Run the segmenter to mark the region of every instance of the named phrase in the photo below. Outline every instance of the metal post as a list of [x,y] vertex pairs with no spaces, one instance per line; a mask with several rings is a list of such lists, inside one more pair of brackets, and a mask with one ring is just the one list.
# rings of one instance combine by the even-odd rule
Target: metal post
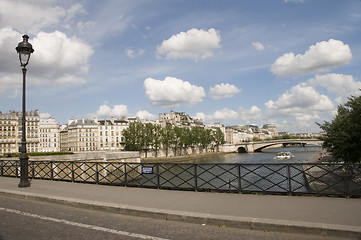
[[50,176],[51,180],[54,180],[54,164],[52,160],[50,163],[51,168],[50,172]]
[[159,167],[159,163],[156,163],[156,167],[157,181],[157,189],[160,189],[160,174]]
[[241,191],[241,170],[240,169],[241,167],[238,163],[237,168],[238,182],[237,188],[239,188],[237,190],[239,194]]
[[96,178],[95,180],[97,185],[98,183],[99,185],[99,172],[98,163],[95,163]]
[[21,145],[20,166],[20,182],[18,186],[19,188],[30,187],[30,182],[28,178],[28,162],[29,158],[27,154],[26,143],[26,91],[26,70],[28,70],[24,67],[22,68],[23,76],[23,89],[22,110],[22,136]]
[[71,179],[73,183],[75,179],[75,178],[74,174],[75,176],[74,171],[74,161],[72,161],[71,164]]
[[32,168],[32,179],[36,178],[35,177],[35,162],[33,161],[31,162]]
[[287,166],[287,170],[288,184],[288,195],[290,195],[291,197],[292,193],[292,187],[291,183],[292,185],[291,176],[290,164],[285,165]]
[[127,164],[126,163],[122,163],[124,164],[124,186],[127,187],[127,181],[128,183],[127,176]]
[[197,193],[198,189],[198,177],[197,168],[197,164],[193,164],[194,168],[194,175],[195,185],[194,189]]

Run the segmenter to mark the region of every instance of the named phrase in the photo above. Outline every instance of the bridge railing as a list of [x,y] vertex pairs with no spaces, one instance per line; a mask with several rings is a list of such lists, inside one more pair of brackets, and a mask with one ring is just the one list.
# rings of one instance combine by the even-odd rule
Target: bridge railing
[[[40,179],[109,185],[181,190],[226,192],[243,193],[264,193],[292,195],[328,195],[350,197],[361,197],[361,164],[338,164],[334,163],[326,164],[303,164],[299,163],[295,164],[288,163],[282,164],[220,164],[206,163],[202,164],[182,163],[134,163],[93,161],[89,162],[63,161],[29,161],[29,177],[33,179]],[[20,173],[19,160],[0,161],[0,174],[4,177],[19,177]]]

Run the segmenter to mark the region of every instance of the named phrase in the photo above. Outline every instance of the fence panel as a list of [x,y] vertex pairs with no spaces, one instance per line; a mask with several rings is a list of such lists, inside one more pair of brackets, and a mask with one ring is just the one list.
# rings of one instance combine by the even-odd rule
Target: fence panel
[[159,169],[158,164],[138,164],[133,163],[135,164],[127,164],[127,170],[131,170],[131,174],[127,176],[128,181],[127,184],[128,186],[154,188],[159,188],[159,178],[158,171]]
[[116,162],[101,162],[103,163],[98,163],[98,180],[100,184],[121,185],[125,185],[125,165],[124,163]]
[[29,173],[32,173],[32,178],[39,179],[52,180],[52,162],[44,161],[32,161],[33,164],[29,164]]
[[[288,163],[282,164],[216,164],[208,163],[202,164],[180,163],[146,163],[103,162],[38,161],[29,161],[29,178],[55,180],[125,186],[173,189],[184,190],[253,193],[276,193],[294,195],[304,194],[327,195],[357,197],[361,196],[361,164],[339,164],[335,163],[323,164],[292,164]],[[19,160],[1,160],[1,176],[10,177],[19,177],[20,169]]]
[[2,176],[17,177],[18,177],[18,173],[20,172],[20,165],[19,161],[14,161],[8,160],[10,161],[4,160],[6,161],[2,161]]
[[361,194],[361,164],[318,164],[316,165],[306,164],[303,166],[306,179],[307,179],[308,187],[309,192],[314,194],[325,195],[360,196]]
[[53,165],[53,180],[59,180],[68,181],[72,181],[72,167],[73,163],[71,162],[54,162]]
[[245,164],[240,166],[241,168],[241,192],[245,192],[282,193],[289,193],[290,189],[288,168],[287,165],[279,164]]
[[192,164],[181,164],[174,163],[170,164],[160,164],[158,165],[159,169],[159,188],[181,189],[190,190],[195,188],[194,173],[194,165]]
[[96,167],[96,163],[92,162],[73,162],[73,172],[74,176],[73,181],[78,182],[92,183],[96,183],[97,177]]
[[238,184],[239,180],[238,173],[238,166],[235,164],[198,164],[197,167],[197,173],[198,177],[197,181],[198,185],[198,190],[208,190],[225,191],[229,191],[238,192]]

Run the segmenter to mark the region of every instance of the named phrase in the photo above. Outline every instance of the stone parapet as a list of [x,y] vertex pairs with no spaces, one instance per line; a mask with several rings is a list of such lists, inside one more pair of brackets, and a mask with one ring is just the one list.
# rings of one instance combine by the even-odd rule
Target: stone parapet
[[[60,155],[38,156],[30,156],[29,159],[31,161],[115,161],[122,160],[125,162],[140,162],[140,153],[131,151],[127,152],[123,151],[119,152],[97,151],[93,151],[91,152],[74,152],[73,154],[65,155]],[[4,158],[0,159],[1,160],[15,160],[20,159],[17,157],[15,158]]]

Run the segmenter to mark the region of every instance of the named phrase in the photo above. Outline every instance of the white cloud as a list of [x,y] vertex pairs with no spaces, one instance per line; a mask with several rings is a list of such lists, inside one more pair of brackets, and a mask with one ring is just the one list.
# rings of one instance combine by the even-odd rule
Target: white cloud
[[[52,33],[39,32],[34,38],[29,40],[35,50],[30,59],[28,69],[31,74],[31,80],[28,85],[49,85],[72,86],[85,83],[85,79],[79,76],[80,75],[87,73],[89,66],[88,62],[90,57],[93,53],[93,49],[89,45],[74,37],[70,38],[63,33],[56,31]],[[20,33],[10,28],[2,28],[0,31],[0,77],[1,91],[7,91],[9,96],[16,92],[22,86],[18,83],[21,79],[21,73],[19,60],[15,48],[18,43],[23,40]]]
[[228,83],[224,84],[225,83],[221,83],[220,85],[218,84],[213,87],[210,87],[209,93],[213,99],[217,99],[215,100],[226,98],[230,98],[241,91],[242,90],[238,88],[234,85],[232,85]]
[[252,46],[254,47],[259,51],[265,50],[263,49],[265,48],[263,44],[259,42],[252,42]]
[[0,73],[8,72],[18,72],[18,71],[20,67],[19,59],[17,54],[15,48],[20,41],[21,43],[22,39],[21,34],[17,32],[10,28],[0,28]]
[[9,97],[10,98],[14,98],[18,96],[21,92],[20,90],[22,86],[21,77],[20,73],[18,74],[8,74],[2,77],[0,73],[0,92],[1,96]]
[[348,45],[338,40],[330,39],[329,41],[325,41],[319,42],[314,45],[310,46],[309,50],[304,53],[303,55],[299,54],[295,55],[294,53],[287,53],[280,57],[272,64],[271,71],[279,77],[281,78],[297,76],[313,73],[326,72],[333,68],[346,64],[350,62],[352,58],[352,54],[350,49]]
[[213,50],[220,48],[220,44],[221,38],[219,32],[212,28],[207,31],[202,29],[197,29],[193,28],[186,32],[181,32],[176,35],[174,35],[168,39],[163,41],[161,45],[157,47],[157,52],[159,56],[165,56],[165,58],[169,59],[190,58],[196,61],[205,59],[213,56]]
[[219,121],[226,121],[233,120],[237,119],[239,115],[237,112],[227,108],[223,108],[225,109],[218,110],[211,114],[207,115],[201,112],[196,113],[195,119],[196,118],[197,118],[201,119],[206,122]]
[[138,51],[133,50],[132,48],[129,48],[124,51],[124,52],[127,56],[131,58],[136,58],[134,57],[139,56],[143,55],[144,51],[144,49],[138,49]]
[[[349,75],[337,74],[333,73],[331,74],[321,75],[317,75],[313,78],[309,80],[309,83],[314,86],[321,86],[327,89],[327,91],[331,93],[335,93],[338,96],[344,99],[344,100],[351,95],[360,95],[361,83],[354,80],[353,76]],[[337,101],[339,102],[342,100],[338,99]]]
[[260,120],[264,117],[262,114],[262,110],[256,106],[252,106],[249,110],[241,108],[239,110],[241,117],[241,119],[247,123],[250,123],[251,121]]
[[197,119],[201,119],[203,122],[205,120],[206,116],[203,112],[197,112],[195,116],[193,118]]
[[82,5],[77,3],[73,5],[68,9],[55,5],[53,0],[32,1],[28,0],[23,1],[17,0],[0,0],[0,17],[1,15],[0,28],[11,27],[18,30],[22,32],[26,32],[30,34],[35,34],[42,29],[46,27],[53,26],[60,24],[63,22],[64,26],[70,28],[69,23],[77,14],[85,12]]
[[144,88],[146,92],[146,96],[152,101],[152,105],[168,107],[173,107],[177,106],[181,103],[184,103],[192,105],[199,102],[202,102],[202,98],[205,97],[205,92],[203,88],[193,85],[186,81],[179,79],[171,77],[167,77],[163,80],[158,80],[151,78],[147,78],[144,82]]
[[147,111],[143,110],[144,111],[139,111],[136,113],[136,117],[139,117],[139,119],[144,120],[155,120],[157,118],[156,115],[152,114]]
[[67,10],[66,11],[67,15],[65,21],[68,22],[72,20],[77,14],[85,14],[86,12],[82,5],[78,3],[76,3]]
[[93,52],[92,48],[81,40],[75,37],[69,38],[66,34],[56,31],[51,33],[39,32],[36,36],[32,41],[33,46],[35,51],[32,57],[32,64],[37,65],[47,72],[47,74],[57,74],[65,72],[76,73],[80,73],[82,74],[87,72],[89,67],[88,61]]
[[99,118],[119,117],[120,117],[129,115],[128,114],[128,110],[126,105],[114,105],[113,108],[109,107],[109,106],[104,104],[100,106],[96,113],[96,116]]
[[136,57],[134,55],[134,50],[132,49],[127,49],[124,51],[127,56],[131,58],[132,58]]
[[40,118],[42,119],[46,119],[51,118],[51,117],[50,113],[40,113]]
[[327,96],[318,93],[312,86],[308,86],[307,84],[301,83],[291,88],[291,90],[285,93],[275,102],[271,100],[264,104],[268,108],[268,112],[271,117],[299,117],[305,114],[312,113],[330,112],[334,110],[334,105]]

